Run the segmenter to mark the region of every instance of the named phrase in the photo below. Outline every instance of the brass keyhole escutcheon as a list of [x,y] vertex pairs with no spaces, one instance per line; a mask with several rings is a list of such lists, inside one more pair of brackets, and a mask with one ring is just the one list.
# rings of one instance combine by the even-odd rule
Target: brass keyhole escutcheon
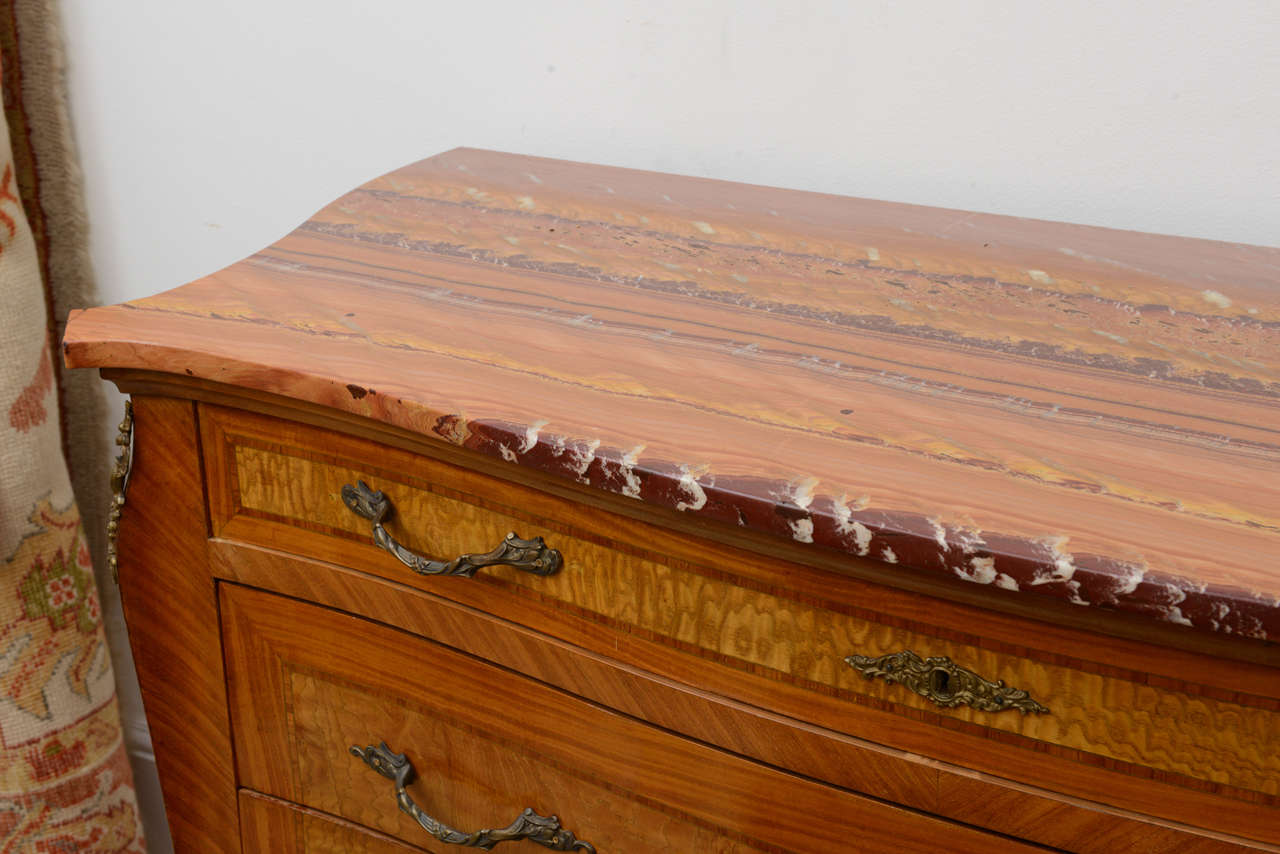
[[946,670],[940,668],[936,668],[931,671],[929,679],[930,689],[934,696],[944,700],[950,698],[951,694],[950,685],[951,680],[950,675]]
[[1032,699],[1025,690],[1008,687],[1002,680],[989,680],[943,656],[923,658],[909,649],[874,657],[856,654],[845,657],[844,661],[868,679],[880,677],[888,682],[901,685],[941,707],[948,708],[964,705],[987,712],[997,712],[1014,709],[1024,714],[1050,712],[1047,707]]

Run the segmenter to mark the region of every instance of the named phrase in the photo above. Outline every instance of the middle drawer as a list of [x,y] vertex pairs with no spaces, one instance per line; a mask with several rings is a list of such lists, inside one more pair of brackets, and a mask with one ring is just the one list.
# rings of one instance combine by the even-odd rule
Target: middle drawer
[[[410,762],[415,773],[402,792],[429,817],[466,833],[506,826],[521,815],[558,816],[563,828],[601,852],[703,851],[736,852],[847,850],[855,841],[859,851],[934,852],[939,838],[956,852],[1030,851],[1026,845],[804,779],[685,739],[441,645],[371,621],[237,585],[222,584],[221,603],[238,774],[241,785],[352,821],[435,851],[456,850],[438,843],[397,804],[395,784],[368,764]],[[539,850],[522,843],[511,850]]]

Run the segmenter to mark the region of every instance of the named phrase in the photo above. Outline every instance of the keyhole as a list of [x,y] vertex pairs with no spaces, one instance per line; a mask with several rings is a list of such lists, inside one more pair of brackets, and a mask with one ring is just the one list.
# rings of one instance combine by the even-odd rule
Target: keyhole
[[930,674],[930,687],[931,693],[935,696],[945,698],[950,695],[949,687],[950,675],[947,671],[940,669],[933,669]]

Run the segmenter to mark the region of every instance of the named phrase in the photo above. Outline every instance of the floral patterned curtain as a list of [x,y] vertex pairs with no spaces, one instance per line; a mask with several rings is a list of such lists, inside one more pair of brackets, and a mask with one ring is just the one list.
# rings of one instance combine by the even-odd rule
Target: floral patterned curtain
[[[54,344],[58,326],[50,280],[68,274],[67,257],[50,249],[71,236],[83,244],[83,222],[77,235],[59,219],[57,200],[43,194],[31,183],[49,169],[36,170],[32,143],[42,116],[27,116],[15,88],[43,82],[21,78],[13,63],[16,9],[48,4],[6,3],[0,6],[5,64],[3,81],[7,122],[0,124],[0,854],[69,854],[73,852],[145,852],[102,621],[102,608],[91,553],[64,456],[65,412],[76,405],[60,384]],[[56,171],[45,192],[54,193],[61,186]],[[52,26],[51,20],[35,17],[38,26]],[[19,181],[25,167],[30,183]],[[14,148],[24,155],[16,163]]]

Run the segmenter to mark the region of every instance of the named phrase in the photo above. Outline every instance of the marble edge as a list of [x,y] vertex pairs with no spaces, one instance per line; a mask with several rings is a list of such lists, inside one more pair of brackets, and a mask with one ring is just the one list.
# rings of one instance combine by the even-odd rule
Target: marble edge
[[1043,596],[1080,606],[1132,613],[1171,624],[1265,641],[1280,635],[1280,599],[1223,585],[1201,584],[1181,576],[1106,555],[1065,551],[1066,537],[1034,539],[954,525],[919,513],[865,508],[858,499],[815,493],[816,481],[785,482],[763,478],[718,475],[703,468],[637,457],[641,449],[624,449],[542,432],[539,422],[527,426],[491,420],[468,421],[454,414],[438,416],[431,431],[445,441],[512,463],[646,503],[802,543],[1017,594]]

